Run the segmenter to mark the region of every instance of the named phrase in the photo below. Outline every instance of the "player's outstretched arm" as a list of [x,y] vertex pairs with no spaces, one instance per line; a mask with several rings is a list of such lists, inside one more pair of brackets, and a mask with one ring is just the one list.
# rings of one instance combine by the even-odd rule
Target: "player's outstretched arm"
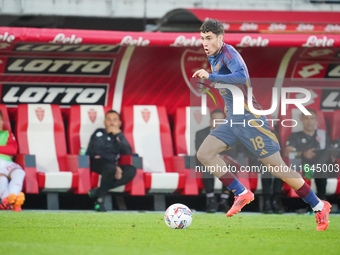
[[246,84],[247,80],[247,79],[243,71],[235,71],[234,73],[226,74],[210,74],[204,69],[199,69],[201,70],[197,70],[192,76],[194,78],[201,78],[208,79],[213,82],[229,84]]
[[208,79],[209,77],[209,73],[204,69],[199,69],[201,70],[197,70],[192,76],[194,78],[201,78]]
[[228,74],[210,74],[208,78],[211,81],[216,83],[227,84],[231,84],[235,85],[240,84],[246,84],[247,82],[247,78],[244,73],[243,71],[238,71]]

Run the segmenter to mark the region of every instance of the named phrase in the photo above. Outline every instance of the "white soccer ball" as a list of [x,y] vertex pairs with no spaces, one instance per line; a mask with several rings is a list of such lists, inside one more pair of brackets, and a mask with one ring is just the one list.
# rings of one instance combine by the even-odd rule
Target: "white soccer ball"
[[187,228],[191,225],[192,219],[192,213],[190,209],[185,205],[178,203],[177,203],[168,207],[166,211],[165,212],[164,219],[167,226],[172,229],[183,229]]

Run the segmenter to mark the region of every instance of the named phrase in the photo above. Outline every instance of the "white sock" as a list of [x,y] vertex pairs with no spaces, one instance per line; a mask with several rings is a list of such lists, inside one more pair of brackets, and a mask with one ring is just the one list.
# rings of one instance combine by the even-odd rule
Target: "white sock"
[[228,200],[229,198],[229,194],[225,193],[222,193],[220,198],[223,199],[224,199]]
[[25,176],[25,172],[21,169],[16,169],[11,172],[11,181],[9,182],[8,189],[9,194],[15,193],[13,194],[17,195],[22,191],[23,181]]
[[206,193],[206,197],[209,198],[210,198],[214,197],[214,193],[212,192],[210,193]]
[[3,199],[7,197],[8,197],[9,194],[8,189],[8,179],[7,177],[2,175],[1,177],[0,175],[0,198]]
[[245,187],[245,190],[239,194],[238,195],[238,196],[246,194],[248,191]]
[[318,204],[314,207],[311,209],[315,212],[316,211],[321,211],[322,210],[324,206],[324,202],[323,202],[320,200]]

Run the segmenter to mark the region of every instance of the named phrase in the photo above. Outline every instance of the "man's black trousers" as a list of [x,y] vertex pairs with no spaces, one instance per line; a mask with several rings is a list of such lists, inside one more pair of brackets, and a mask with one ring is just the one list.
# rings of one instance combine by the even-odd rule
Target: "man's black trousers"
[[90,165],[91,171],[93,171],[101,175],[101,183],[99,188],[96,193],[100,196],[101,195],[105,194],[109,190],[119,186],[124,185],[131,181],[134,177],[136,173],[136,169],[134,166],[130,165],[118,165],[122,170],[122,178],[118,180],[116,179],[115,178],[116,171],[117,169],[115,164],[106,159],[101,158],[99,159],[91,159],[91,163]]

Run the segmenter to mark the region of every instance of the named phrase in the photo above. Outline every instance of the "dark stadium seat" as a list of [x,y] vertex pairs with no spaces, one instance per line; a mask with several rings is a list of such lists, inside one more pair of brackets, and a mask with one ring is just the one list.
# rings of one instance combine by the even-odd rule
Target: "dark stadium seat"
[[[137,153],[143,160],[144,179],[146,192],[158,194],[173,193],[180,193],[184,188],[186,179],[184,173],[179,173],[177,169],[174,167],[173,160],[174,160],[173,145],[168,118],[165,107],[150,105],[136,105],[132,106],[127,106],[123,108],[122,117],[124,125],[123,127],[123,131],[133,150],[133,153]],[[165,207],[163,200],[160,204],[154,206],[159,206],[159,209]]]
[[[33,176],[36,172],[39,190],[43,192],[47,192],[48,202],[48,209],[59,209],[58,192],[66,192],[71,191],[81,194],[86,194],[89,189],[89,173],[88,162],[85,162],[76,155],[67,155],[64,125],[60,109],[58,105],[41,104],[30,104],[28,105],[19,105],[17,113],[16,135],[18,140],[20,157],[26,160],[22,161],[24,169],[28,175]],[[29,159],[25,158],[25,155],[34,155]]]
[[[105,114],[110,108],[99,105],[77,105],[75,106],[71,106],[68,133],[69,149],[72,154],[78,154],[81,147],[87,149],[91,136],[97,128],[105,128],[104,122],[105,118]],[[139,160],[136,156],[121,155],[120,164],[129,164],[134,165],[137,169],[137,173],[133,180],[126,185],[122,185],[109,191],[111,192],[127,192],[132,195],[144,195],[145,193],[143,175],[143,170],[138,165]],[[99,187],[101,178],[96,172],[91,172],[91,188]],[[86,156],[86,157],[88,161],[88,157]]]

